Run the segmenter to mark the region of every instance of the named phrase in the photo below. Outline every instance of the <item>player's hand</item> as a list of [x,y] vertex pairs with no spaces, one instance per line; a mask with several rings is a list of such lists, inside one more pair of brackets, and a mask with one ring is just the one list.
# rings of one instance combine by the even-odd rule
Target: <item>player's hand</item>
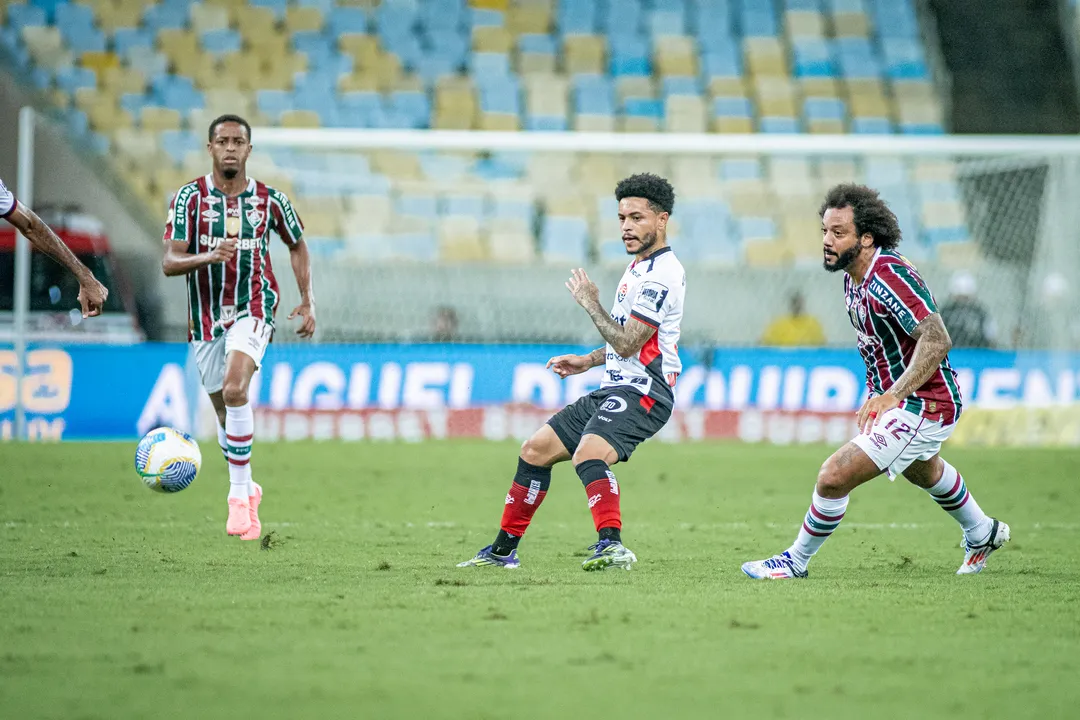
[[80,289],[78,295],[78,300],[81,306],[83,318],[93,317],[101,314],[109,293],[108,289],[94,277],[92,275],[80,281]]
[[314,334],[316,323],[316,318],[314,306],[310,303],[302,303],[293,310],[288,317],[290,320],[299,316],[302,320],[301,326],[296,330],[296,334],[302,338],[311,338]]
[[587,309],[595,306],[599,306],[599,289],[589,278],[584,270],[580,268],[572,271],[572,275],[566,283],[567,287],[578,304]]
[[592,367],[592,363],[589,357],[580,355],[570,354],[552,357],[547,363],[546,368],[550,369],[562,378],[565,378],[571,375],[579,374],[588,370]]
[[860,433],[869,434],[878,419],[891,410],[899,406],[899,399],[889,393],[871,397],[862,405],[857,414],[857,423]]
[[236,252],[236,239],[225,239],[210,252],[210,263],[216,263],[227,262],[232,259]]

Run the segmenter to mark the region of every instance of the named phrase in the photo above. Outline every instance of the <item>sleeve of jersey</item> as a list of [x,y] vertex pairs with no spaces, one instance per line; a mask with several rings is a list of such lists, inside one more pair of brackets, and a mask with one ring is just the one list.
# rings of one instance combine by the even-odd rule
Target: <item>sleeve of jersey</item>
[[290,246],[294,245],[302,240],[304,229],[302,221],[286,195],[276,190],[271,190],[269,194],[269,203],[273,221],[273,226],[283,241]]
[[9,218],[16,208],[18,203],[13,193],[6,188],[1,180],[0,183],[0,218],[6,219]]
[[178,191],[172,201],[166,221],[165,231],[163,241],[179,241],[191,243],[194,228],[192,219],[189,211],[191,198],[195,189],[191,186],[185,186]]
[[671,289],[663,278],[654,280],[644,280],[638,287],[631,309],[631,317],[636,319],[654,328],[659,328],[667,312],[668,306],[667,302]]
[[938,312],[934,299],[919,275],[914,269],[906,265],[893,264],[878,273],[870,285],[870,291],[882,304],[908,334],[912,334],[920,322],[930,315]]

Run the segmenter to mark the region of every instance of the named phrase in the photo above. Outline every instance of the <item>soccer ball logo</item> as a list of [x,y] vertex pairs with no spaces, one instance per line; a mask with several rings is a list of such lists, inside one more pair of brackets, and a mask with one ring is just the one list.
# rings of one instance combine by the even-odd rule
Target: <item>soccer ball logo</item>
[[135,468],[147,487],[155,491],[169,493],[178,492],[189,486],[197,476],[201,465],[201,452],[195,439],[186,433],[167,427],[162,427],[149,431],[138,444],[135,455]]

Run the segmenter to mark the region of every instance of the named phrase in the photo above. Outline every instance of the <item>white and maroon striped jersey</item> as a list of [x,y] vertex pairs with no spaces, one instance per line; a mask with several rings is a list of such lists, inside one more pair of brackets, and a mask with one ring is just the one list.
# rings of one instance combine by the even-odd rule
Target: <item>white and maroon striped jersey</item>
[[17,206],[17,202],[15,197],[12,192],[5,187],[2,179],[0,179],[0,218],[7,219],[14,211]]
[[620,282],[611,314],[612,318],[624,326],[631,316],[655,329],[653,333],[640,351],[634,357],[622,358],[616,354],[609,343],[606,348],[606,368],[601,387],[630,386],[645,396],[670,408],[674,403],[673,387],[682,368],[677,349],[685,295],[685,270],[670,247],[664,247],[642,261],[635,260],[628,266]]
[[189,340],[211,340],[220,336],[239,318],[250,316],[263,320],[272,327],[279,298],[278,287],[271,264],[269,241],[271,231],[275,231],[288,246],[302,240],[303,225],[286,194],[250,178],[245,192],[230,198],[215,187],[210,174],[182,186],[174,197],[166,223],[164,241],[185,241],[191,254],[210,251],[227,239],[237,240],[237,251],[230,262],[210,265],[188,274]]
[[[866,366],[868,391],[875,395],[883,394],[896,382],[911,361],[917,343],[912,334],[919,323],[930,315],[938,312],[935,300],[916,269],[898,253],[878,249],[862,283],[856,285],[849,275],[845,274],[845,295],[850,321],[857,331],[858,347]],[[955,423],[962,409],[962,400],[955,373],[946,357],[931,378],[911,396],[902,400],[901,407],[917,415],[947,424]]]

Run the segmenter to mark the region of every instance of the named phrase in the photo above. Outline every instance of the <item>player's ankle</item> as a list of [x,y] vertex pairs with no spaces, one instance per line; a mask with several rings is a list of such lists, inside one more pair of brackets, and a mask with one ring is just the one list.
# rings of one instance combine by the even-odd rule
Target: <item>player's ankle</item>
[[606,527],[598,529],[598,537],[599,541],[603,541],[608,540],[621,543],[621,532],[620,528],[612,527]]
[[500,529],[500,530],[495,540],[492,544],[491,554],[501,557],[508,557],[517,547],[521,538]]

